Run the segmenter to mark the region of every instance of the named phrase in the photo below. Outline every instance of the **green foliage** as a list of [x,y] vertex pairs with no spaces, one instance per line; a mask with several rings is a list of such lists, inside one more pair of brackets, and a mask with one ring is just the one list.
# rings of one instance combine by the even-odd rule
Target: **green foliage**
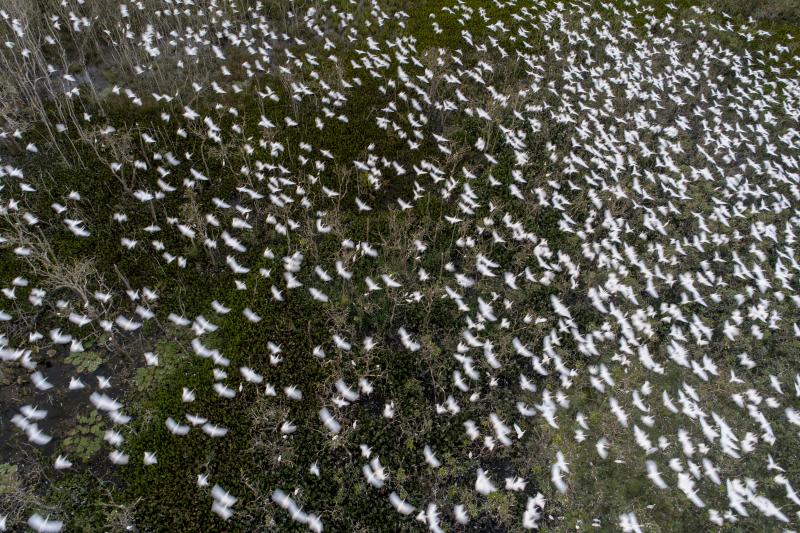
[[0,465],[0,496],[12,493],[19,489],[20,483],[18,472],[18,468],[15,464],[4,463]]
[[113,494],[111,484],[102,482],[88,472],[71,470],[65,472],[62,476],[54,480],[47,493],[45,504],[50,508],[59,509],[59,516],[69,518],[69,527],[70,531],[91,532],[97,531],[118,532],[131,531],[133,523],[128,508],[108,500]]
[[90,373],[95,371],[103,363],[103,359],[100,354],[94,351],[85,351],[81,352],[76,352],[69,355],[64,361],[74,366],[79,373],[88,372]]
[[160,387],[167,381],[180,366],[188,356],[187,356],[178,342],[165,339],[158,342],[156,346],[155,352],[159,359],[158,365],[154,366],[146,366],[138,368],[134,380],[134,385],[139,392],[143,392]]
[[72,456],[85,462],[89,461],[102,447],[104,430],[102,419],[100,414],[96,410],[92,410],[88,415],[78,415],[74,426],[68,430],[67,435],[62,443],[67,452]]
[[[159,466],[144,466],[139,459],[115,471],[119,484],[115,497],[138,504],[132,509],[110,506],[91,475],[67,473],[48,489],[49,500],[69,517],[69,530],[100,531],[134,513],[141,530],[287,530],[294,526],[285,513],[276,513],[265,503],[274,487],[299,488],[299,499],[312,511],[324,501],[327,529],[335,531],[399,531],[423,527],[394,514],[384,497],[365,485],[358,458],[327,452],[368,441],[386,464],[405,465],[393,472],[390,489],[418,501],[434,492],[451,504],[463,501],[478,531],[516,530],[523,501],[514,494],[497,492],[478,500],[470,486],[480,447],[465,440],[460,423],[482,411],[466,403],[460,415],[445,424],[429,415],[431,398],[441,402],[450,377],[453,330],[461,327],[461,318],[449,301],[426,294],[426,305],[404,305],[383,293],[367,296],[335,279],[329,286],[331,304],[314,303],[302,288],[280,306],[270,300],[269,283],[254,272],[244,278],[249,290],[236,290],[222,254],[209,251],[166,230],[157,237],[193,261],[188,269],[167,265],[139,247],[129,252],[108,244],[119,240],[119,226],[102,222],[86,240],[64,239],[62,225],[46,230],[56,255],[64,261],[91,256],[101,272],[119,271],[132,287],[159,283],[158,317],[180,308],[188,317],[207,311],[208,300],[217,298],[233,309],[230,314],[213,318],[222,332],[202,337],[206,345],[219,348],[231,361],[229,373],[246,364],[277,388],[296,384],[307,398],[302,404],[264,396],[262,387],[249,384],[232,400],[221,401],[209,384],[212,364],[186,350],[188,339],[148,322],[142,333],[159,357],[159,366],[137,368],[125,402],[136,416],[125,445],[132,458],[155,451]],[[590,523],[592,516],[612,516],[644,500],[659,502],[642,516],[686,530],[701,530],[700,520],[677,501],[656,493],[647,480],[597,460],[591,445],[579,446],[568,432],[542,429],[518,458],[503,450],[496,452],[498,468],[530,473],[530,486],[547,483],[548,469],[542,447],[557,447],[576,459],[570,483],[581,487],[580,494],[559,497],[551,504],[565,516],[564,524]],[[347,175],[343,181],[376,208],[367,220],[355,208],[353,190],[342,197],[336,213],[351,238],[401,247],[420,234],[430,249],[420,260],[410,257],[387,261],[380,269],[405,278],[408,291],[414,290],[413,269],[422,266],[436,274],[448,260],[462,266],[472,260],[471,251],[454,249],[455,230],[440,221],[452,201],[431,193],[410,212],[397,216],[394,198],[411,196],[413,179],[386,179],[378,190],[361,174]],[[266,75],[262,82],[275,85],[282,97],[281,103],[256,103],[249,89],[240,96],[228,95],[230,104],[241,110],[245,127],[254,126],[262,113],[276,123],[291,113],[302,125],[285,130],[287,147],[303,141],[332,152],[338,162],[365,158],[365,144],[374,141],[376,154],[391,155],[407,168],[421,158],[437,159],[437,145],[427,140],[412,155],[397,136],[376,127],[374,111],[387,103],[378,93],[379,81],[367,77],[339,111],[348,115],[349,123],[332,122],[322,133],[309,125],[320,109],[307,101],[294,110],[278,80]],[[462,45],[462,30],[479,39],[487,34],[486,20],[509,20],[500,4],[463,0],[461,21],[441,10],[455,2],[428,0],[413,4],[398,0],[388,4],[411,12],[407,25],[422,59],[434,65],[437,47],[452,48]],[[151,223],[152,214],[142,205],[118,205],[127,192],[85,146],[77,147],[89,164],[80,172],[53,164],[48,155],[34,162],[31,171],[48,171],[55,184],[50,194],[56,198],[74,188],[84,191],[86,218],[110,222],[112,213],[124,208],[135,225]],[[212,210],[211,197],[236,198],[237,176],[230,169],[250,162],[218,147],[203,171],[216,177],[212,188],[201,184],[182,196],[167,196],[161,208],[191,221]],[[353,382],[357,375],[373,375],[379,392],[341,414],[347,433],[334,441],[314,430],[321,398],[329,396],[332,375]],[[556,209],[514,205],[510,197],[499,196],[509,205],[501,207],[555,249],[580,255],[580,239],[559,229],[562,214]],[[247,264],[275,268],[258,254],[268,245],[278,257],[298,247],[310,256],[328,258],[339,251],[339,237],[300,237],[290,245],[254,221]],[[371,334],[386,342],[371,353],[369,362],[337,353],[320,362],[310,354],[314,346],[328,342],[331,325],[351,327],[347,335],[356,341]],[[224,524],[210,512],[208,496],[194,484],[198,473],[209,473],[216,482],[256,503],[237,514],[236,523]],[[62,445],[71,456],[89,463],[102,447],[103,418],[94,410],[69,429]],[[198,395],[189,410],[229,429],[229,437],[214,441],[195,428],[183,439],[170,435],[163,424],[167,417],[183,418],[188,408],[180,399],[184,385]],[[103,110],[108,122],[120,130],[158,125],[161,120],[153,106],[131,111],[129,103],[109,95]],[[762,368],[790,367],[800,348],[797,341],[768,334],[763,344],[750,351],[757,357],[773,356]],[[432,117],[425,138],[433,131],[471,142],[485,131],[477,119],[454,123],[443,116]],[[514,243],[492,246],[492,258],[519,271],[528,265],[533,250]],[[593,428],[615,427],[591,391],[581,391],[573,397]],[[536,317],[550,314],[549,296],[560,289],[537,284],[524,290],[521,300]],[[551,178],[542,141],[532,139],[530,150],[539,163],[524,178],[532,183]],[[521,369],[511,363],[497,375],[500,385],[479,402],[498,404]],[[105,361],[97,351],[73,353],[65,360],[80,372],[94,372]],[[636,11],[640,26],[664,7],[652,2],[615,1],[609,4]],[[424,348],[415,354],[398,349],[394,333],[400,324],[414,331]],[[13,491],[20,483],[16,465],[1,464],[0,493]],[[0,275],[6,281],[19,272],[19,258],[0,250]],[[425,444],[433,445],[444,465],[434,473],[418,459]],[[511,156],[506,149],[492,172],[503,181],[510,180]],[[783,464],[800,464],[796,453],[779,440],[774,453]],[[207,153],[192,140],[174,139],[173,153]],[[271,366],[265,345],[270,341],[283,346],[284,362]],[[554,128],[538,136],[556,144],[568,144],[567,129]],[[569,338],[558,350],[569,365],[581,365]],[[275,428],[288,419],[304,429],[296,435],[280,436]],[[574,318],[583,327],[596,327],[591,309],[578,309]],[[401,415],[389,422],[379,414],[386,401],[394,401]],[[632,465],[642,461],[638,450],[613,442]],[[241,318],[246,305],[263,317],[254,325]],[[339,188],[335,172],[320,172],[321,182]],[[177,167],[170,178],[176,183],[190,177],[185,167]],[[538,339],[543,332],[532,326],[517,334]],[[286,3],[269,2],[270,13],[285,13]],[[312,461],[321,465],[321,479],[307,473]],[[119,292],[127,285],[114,276],[106,282]],[[499,354],[509,353],[510,336],[498,342]],[[368,270],[360,264],[354,266],[356,279],[362,279]],[[545,45],[532,35],[529,45],[540,52]],[[738,23],[747,15],[746,7],[733,11]],[[440,34],[431,30],[431,14],[442,26]],[[674,433],[676,429],[659,419],[660,430]],[[475,307],[475,296],[465,290],[468,306]],[[342,64],[359,56],[344,51]],[[210,114],[201,100],[191,105]],[[692,223],[687,211],[680,222]],[[682,10],[689,3],[676,0]]]

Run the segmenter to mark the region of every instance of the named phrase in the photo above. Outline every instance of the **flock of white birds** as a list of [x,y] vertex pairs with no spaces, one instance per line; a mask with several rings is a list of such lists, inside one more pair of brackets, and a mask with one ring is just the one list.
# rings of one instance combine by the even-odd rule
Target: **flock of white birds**
[[[214,362],[208,377],[221,410],[247,387],[277,400],[321,403],[312,428],[286,418],[273,437],[322,430],[330,440],[359,422],[349,415],[352,405],[380,392],[381,382],[366,371],[356,380],[337,379],[326,397],[296,385],[272,385],[269,371],[296,356],[274,342],[263,346],[263,360],[247,366],[222,345],[207,342],[223,315],[241,312],[241,323],[260,324],[265,299],[277,312],[293,298],[311,298],[320,310],[339,305],[342,287],[353,287],[362,302],[386,297],[423,309],[431,299],[447,302],[459,317],[448,338],[435,338],[451,381],[438,384],[428,406],[439,427],[457,423],[465,442],[453,451],[477,466],[472,477],[478,500],[498,491],[520,493],[528,499],[514,526],[536,530],[568,510],[572,494],[594,489],[574,483],[575,471],[603,462],[646,476],[653,487],[706,517],[709,529],[754,521],[790,531],[800,524],[797,467],[780,461],[799,443],[800,379],[790,347],[800,335],[796,244],[800,195],[800,87],[793,38],[764,50],[768,33],[703,7],[681,11],[668,3],[659,17],[635,3],[526,0],[442,3],[420,24],[434,40],[456,27],[455,46],[422,49],[410,30],[412,15],[380,1],[297,3],[289,13],[295,35],[276,31],[264,1],[252,2],[242,24],[227,21],[230,3],[222,0],[164,0],[160,10],[130,0],[117,6],[121,28],[131,19],[199,17],[203,24],[161,35],[153,26],[124,36],[142,50],[143,63],[131,76],[144,80],[157,62],[180,70],[207,56],[209,81],[159,95],[112,83],[109,98],[126,99],[132,112],[144,106],[157,109],[161,123],[132,130],[137,156],[108,164],[108,180],[137,176],[109,220],[88,220],[80,189],[55,198],[26,169],[26,158],[46,156],[50,149],[16,130],[2,136],[25,147],[28,155],[4,157],[0,169],[0,244],[23,265],[33,264],[42,242],[22,240],[46,225],[61,227],[61,238],[91,239],[99,226],[114,226],[122,254],[145,248],[166,277],[121,291],[89,286],[85,301],[73,290],[39,286],[24,268],[3,282],[0,317],[10,333],[0,336],[2,364],[27,369],[31,397],[3,422],[1,439],[19,438],[41,447],[51,445],[47,397],[84,390],[92,407],[107,416],[108,462],[161,468],[155,449],[133,457],[125,451],[132,418],[122,382],[87,372],[55,377],[35,356],[55,346],[61,354],[81,352],[87,340],[105,332],[122,339],[140,334],[148,321],[184,332],[195,355]],[[409,497],[393,476],[403,465],[388,462],[359,442],[363,477],[379,504],[434,532],[471,527],[468,507]],[[193,268],[219,253],[245,306],[215,299],[197,316],[160,306],[172,272]],[[387,268],[396,246],[354,238],[337,214],[345,205],[360,224],[391,209],[400,217],[423,218],[431,198],[443,201],[444,232],[406,240],[401,270]],[[422,354],[428,349],[416,324],[393,324],[389,333],[356,338],[333,327],[312,354],[321,361],[335,353],[363,362],[376,347]],[[365,115],[384,137],[363,143],[357,160],[337,160],[337,138],[324,136],[334,123],[360,128],[347,105],[365,90],[379,103]],[[546,444],[548,479],[532,479],[529,472],[493,471],[493,456],[544,434],[565,436]],[[175,440],[200,431],[210,439],[234,438],[227,428],[192,411],[196,390],[183,387],[184,416],[160,419]],[[270,499],[295,522],[323,532],[324,502],[299,502],[294,486],[275,486]],[[220,520],[233,520],[246,495],[217,483],[212,473],[194,472],[197,487]],[[238,183],[232,195],[213,193],[222,176],[206,171],[205,160],[214,146],[240,154],[242,163],[223,167]],[[160,206],[190,191],[212,191],[213,206],[193,219]],[[586,526],[644,532],[642,508],[618,515],[589,517]],[[94,24],[81,13],[88,0],[61,0],[74,16],[50,21],[55,37],[64,26],[77,35]],[[61,531],[67,518],[31,509],[24,519],[35,531]],[[337,239],[336,251],[316,264],[308,260],[307,238]],[[230,101],[283,106],[283,117],[254,119]],[[428,445],[407,455],[407,462],[441,468],[441,452]],[[422,268],[426,252],[443,239],[452,239],[437,271]],[[103,116],[87,114],[75,120],[97,127],[97,143],[116,132]],[[41,331],[35,320],[20,336],[19,325],[31,308],[45,310],[52,326]],[[380,415],[388,420],[405,418],[400,399],[387,399]],[[74,77],[55,68],[72,100],[85,96]],[[174,153],[174,139],[202,141],[194,153]],[[0,9],[14,36],[23,37],[27,25]],[[11,40],[4,51],[24,62],[31,52]],[[401,141],[403,155],[380,152],[385,137]],[[143,349],[141,366],[159,366],[159,353]],[[68,453],[53,458],[55,470],[75,468]],[[75,126],[56,123],[57,133],[67,144]],[[497,388],[505,388],[502,403],[483,400]],[[33,209],[41,195],[49,197],[50,211]],[[268,242],[287,242],[287,254],[276,254]],[[350,183],[336,181],[333,168],[346,169]],[[516,249],[526,255],[512,261],[498,251]],[[536,223],[548,214],[555,223],[545,230]],[[296,131],[321,131],[306,143]],[[476,127],[450,135],[463,122]],[[303,466],[319,477],[318,463]]]

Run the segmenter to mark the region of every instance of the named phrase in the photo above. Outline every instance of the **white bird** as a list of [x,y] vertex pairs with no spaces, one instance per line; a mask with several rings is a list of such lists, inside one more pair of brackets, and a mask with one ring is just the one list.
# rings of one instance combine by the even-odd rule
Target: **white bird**
[[50,330],[49,334],[51,339],[53,343],[58,344],[69,344],[72,340],[72,336],[68,334],[62,334],[60,328],[58,329],[54,329]]
[[359,397],[358,393],[347,385],[341,378],[335,384],[337,391],[341,394],[343,398],[349,402],[355,402]]
[[302,392],[299,388],[294,385],[292,385],[284,388],[283,390],[287,397],[290,399],[297,401],[301,400],[303,396]]
[[123,425],[128,424],[132,417],[125,415],[119,411],[111,411],[109,414],[109,418],[116,424]]
[[261,317],[253,311],[248,307],[243,308],[243,313],[247,320],[253,323],[257,323],[261,321]]
[[441,462],[437,459],[434,453],[427,444],[424,446],[423,453],[425,462],[435,469],[441,466]]
[[138,329],[142,326],[142,323],[132,320],[124,316],[120,315],[116,317],[115,322],[121,328],[125,331],[134,331]]
[[228,433],[228,429],[220,426],[208,423],[204,423],[201,428],[203,432],[210,436],[216,438],[223,437]]
[[226,263],[235,274],[244,274],[249,273],[250,269],[240,264],[236,260],[234,256],[228,255],[226,258]]
[[328,296],[323,292],[313,287],[309,287],[308,290],[314,300],[325,303],[329,300]]
[[778,465],[770,454],[768,454],[768,458],[767,469],[770,470],[774,470],[780,472],[785,472],[785,470]]
[[246,381],[252,383],[259,384],[263,382],[263,376],[248,367],[240,367],[240,372]]
[[341,350],[345,351],[349,351],[352,347],[350,343],[338,335],[334,334],[332,338],[336,347]]
[[213,300],[211,303],[213,309],[216,313],[221,314],[227,314],[231,309],[218,302],[217,300]]
[[663,490],[668,488],[668,486],[664,480],[663,480],[655,462],[652,460],[647,460],[646,463],[647,476],[653,483],[656,487]]
[[475,483],[475,490],[482,495],[487,495],[493,492],[497,491],[497,487],[492,483],[489,477],[481,467],[477,471],[477,475]]
[[505,480],[505,486],[506,490],[518,491],[524,491],[527,484],[525,480],[519,477],[506,477]]
[[214,499],[221,504],[226,507],[230,507],[234,505],[238,500],[238,499],[225,490],[220,486],[215,484],[212,488],[211,494]]
[[398,331],[399,337],[400,335],[401,342],[406,349],[413,352],[417,351],[421,348],[421,344],[413,340],[409,334],[404,327],[400,327]]
[[110,461],[114,464],[121,465],[127,465],[129,461],[129,456],[121,451],[119,450],[114,450],[109,453],[109,457]]
[[400,498],[396,492],[391,492],[389,495],[389,499],[391,504],[400,514],[407,515],[411,514],[415,508],[404,500]]
[[644,533],[635,515],[636,514],[632,512],[620,514],[619,520],[620,519],[619,523],[620,527],[624,533]]
[[342,262],[340,261],[336,261],[335,266],[338,275],[344,279],[347,280],[351,279],[352,275],[352,272],[346,270]]
[[195,401],[196,397],[195,392],[185,387],[183,387],[182,390],[182,402],[187,403],[189,403]]
[[204,417],[187,413],[186,416],[187,420],[193,425],[191,426],[199,426],[205,424],[208,420]]
[[47,379],[40,371],[35,371],[31,376],[31,381],[36,388],[41,391],[45,391],[54,388]]
[[372,209],[369,205],[362,201],[360,198],[356,197],[356,199],[355,199],[359,212],[367,211],[371,211]]
[[565,494],[568,488],[561,475],[561,471],[555,463],[551,467],[551,481],[558,491]]
[[189,433],[191,427],[187,425],[182,425],[176,422],[171,416],[166,419],[166,425],[169,431],[174,435],[183,436]]
[[402,285],[394,280],[389,276],[385,274],[381,274],[381,278],[385,285],[390,288],[398,288],[402,286]]
[[36,421],[43,420],[48,415],[46,410],[39,409],[36,407],[26,404],[20,408],[20,412],[23,414],[26,419]]
[[273,284],[271,287],[271,293],[274,299],[278,301],[282,301],[284,300],[282,292],[276,287]]
[[62,521],[52,520],[43,517],[37,513],[35,513],[28,519],[27,523],[31,528],[39,533],[55,533],[60,532],[64,525]]
[[236,390],[229,387],[220,382],[215,382],[213,386],[214,391],[222,398],[230,399],[236,397]]
[[55,465],[54,465],[57,470],[61,470],[70,468],[72,466],[72,462],[68,460],[65,456],[58,455],[55,461]]
[[323,269],[319,266],[316,266],[314,270],[315,274],[324,282],[326,283],[332,280],[332,277]]
[[608,456],[608,442],[606,438],[602,437],[596,443],[596,448],[597,452],[601,459],[606,459]]
[[46,434],[40,429],[36,423],[28,425],[25,432],[29,441],[36,445],[43,446],[50,442],[52,439],[52,437]]
[[557,296],[551,295],[550,299],[552,307],[557,314],[563,317],[570,319],[572,318],[569,310],[561,301]]
[[381,465],[378,457],[376,455],[369,463],[362,466],[362,472],[370,485],[376,488],[380,488],[383,487],[386,476],[383,466]]
[[534,355],[520,340],[517,336],[512,339],[512,345],[516,352],[520,355],[527,358],[532,358]]
[[159,360],[158,355],[151,352],[146,352],[144,353],[146,365],[149,366],[158,366]]
[[695,505],[700,508],[705,507],[705,503],[698,496],[694,487],[695,483],[691,479],[690,475],[684,472],[678,472],[678,483],[677,485],[680,490],[684,492],[688,499]]
[[286,284],[287,289],[292,289],[300,287],[303,285],[290,271],[286,271],[283,273]]
[[322,408],[319,413],[320,418],[324,425],[330,432],[334,434],[338,434],[341,429],[341,425],[330,413],[326,408]]
[[469,517],[465,508],[463,504],[458,504],[454,506],[454,514],[456,522],[463,525],[469,523]]
[[93,392],[90,396],[90,400],[94,406],[98,409],[109,412],[118,411],[122,408],[122,404],[104,394]]

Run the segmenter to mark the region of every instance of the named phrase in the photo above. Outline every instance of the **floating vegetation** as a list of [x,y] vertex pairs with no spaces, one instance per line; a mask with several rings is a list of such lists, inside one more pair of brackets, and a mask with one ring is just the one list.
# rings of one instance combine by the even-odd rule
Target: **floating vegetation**
[[99,353],[92,351],[84,351],[71,354],[65,358],[65,362],[73,365],[78,373],[93,373],[103,363],[103,359]]
[[62,443],[65,449],[70,457],[75,457],[85,462],[89,461],[101,448],[103,444],[103,436],[105,430],[103,420],[97,410],[92,410],[88,415],[77,415],[75,425],[67,431]]

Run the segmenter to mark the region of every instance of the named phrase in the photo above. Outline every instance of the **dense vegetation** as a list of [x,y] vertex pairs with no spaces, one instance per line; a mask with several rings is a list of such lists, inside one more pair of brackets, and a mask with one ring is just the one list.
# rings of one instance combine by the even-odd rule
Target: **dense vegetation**
[[[0,524],[23,531],[34,514],[75,531],[278,531],[324,527],[327,531],[520,530],[768,531],[797,526],[800,502],[792,486],[800,477],[797,442],[800,336],[795,290],[800,92],[797,75],[800,7],[787,2],[593,1],[355,0],[145,0],[109,6],[95,1],[12,0],[3,4],[0,163],[0,345]],[[224,506],[215,488],[236,498]],[[395,496],[414,507],[406,514]]]

